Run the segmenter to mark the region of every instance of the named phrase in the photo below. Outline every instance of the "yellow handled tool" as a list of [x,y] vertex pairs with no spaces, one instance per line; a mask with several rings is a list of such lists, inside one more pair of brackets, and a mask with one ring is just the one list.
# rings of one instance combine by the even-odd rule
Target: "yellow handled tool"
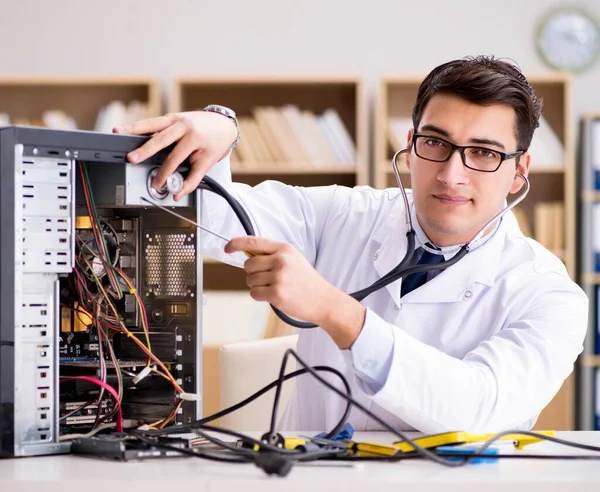
[[323,446],[329,446],[335,448],[347,449],[352,454],[360,456],[392,456],[400,452],[399,449],[391,445],[369,442],[362,442],[341,440],[341,441],[316,437],[312,438],[306,438],[314,443]]
[[[497,434],[491,433],[449,432],[419,437],[412,440],[418,445],[424,448],[434,448],[440,446],[455,445],[488,441]],[[523,434],[515,433],[502,436],[498,441],[513,441],[516,448],[520,449],[529,444],[541,441],[543,439]],[[404,452],[410,452],[415,450],[412,445],[404,441],[396,441],[394,446]],[[537,434],[553,437],[556,435],[555,431],[536,431]]]

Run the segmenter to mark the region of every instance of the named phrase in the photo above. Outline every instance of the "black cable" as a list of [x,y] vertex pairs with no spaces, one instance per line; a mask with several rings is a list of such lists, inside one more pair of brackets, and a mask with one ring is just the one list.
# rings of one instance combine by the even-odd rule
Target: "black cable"
[[392,434],[397,436],[402,440],[411,445],[416,452],[433,461],[448,466],[460,466],[460,463],[447,460],[428,450],[420,446],[402,432],[395,429],[390,425],[359,402],[353,398],[348,396],[336,387],[324,379],[315,371],[292,349],[288,349],[283,357],[285,358],[292,355],[300,365],[307,369],[312,376],[328,388],[335,392],[339,396],[348,401]]
[[482,452],[489,447],[496,441],[506,435],[515,434],[534,437],[540,440],[544,440],[579,449],[600,452],[600,446],[596,446],[573,442],[547,435],[538,433],[534,431],[522,430],[508,430],[500,432],[496,434],[482,445],[478,451]]
[[196,448],[194,450],[175,446],[160,442],[160,443],[151,438],[145,436],[140,432],[132,432],[132,433],[138,440],[155,447],[180,452],[187,455],[204,458],[215,461],[230,463],[252,463],[252,459],[246,458],[240,455],[236,458],[227,458],[221,454],[213,453],[207,453],[206,451],[202,451]]
[[142,441],[155,447],[177,451],[190,456],[206,458],[216,461],[231,463],[245,463],[252,462],[269,474],[276,474],[280,476],[287,476],[292,466],[292,462],[312,461],[325,458],[331,458],[345,453],[345,450],[333,449],[324,450],[320,448],[314,451],[295,450],[283,449],[262,441],[257,440],[238,432],[226,429],[220,429],[206,424],[201,427],[205,430],[222,433],[238,437],[251,444],[251,448],[240,447],[213,437],[197,428],[193,430],[202,437],[228,451],[234,456],[230,458],[225,454],[219,453],[208,453],[197,448],[193,450],[179,448],[153,439],[154,438],[144,436],[142,432],[134,430],[129,433]]
[[[262,449],[273,452],[279,452],[283,454],[296,454],[297,451],[287,449],[278,447],[268,442],[262,441],[249,436],[243,433],[229,429],[220,428],[206,424],[194,426],[192,430],[202,437],[231,451],[237,451],[241,449],[245,452],[254,453],[253,449],[256,445],[260,449]],[[206,431],[220,433],[232,436],[238,438],[249,446],[249,448],[240,448],[237,446],[214,438],[203,432]]]
[[[275,435],[275,429],[279,404],[283,383],[285,380],[285,371],[290,351],[288,350],[284,355],[280,368],[272,410],[272,414],[269,431],[269,438]],[[346,397],[347,405],[345,413],[336,426],[330,432],[326,434],[325,438],[329,439],[338,434],[342,429],[346,422],[350,412],[352,395],[351,388],[345,377],[340,372],[336,371],[334,373],[340,378],[346,390]],[[308,366],[304,366],[309,373]]]
[[[394,455],[370,457],[346,455],[351,450],[333,445],[319,452],[301,453],[294,450],[283,449],[266,442],[258,440],[236,431],[210,426],[199,421],[185,426],[178,426],[174,429],[166,428],[159,431],[131,431],[136,437],[145,436],[153,444],[159,446],[148,436],[169,433],[183,432],[192,429],[200,435],[237,455],[244,453],[244,459],[251,459],[268,473],[275,473],[283,475],[289,471],[291,460],[331,459],[347,461],[396,461],[424,457],[440,464],[453,467],[462,466],[477,458],[488,459],[506,458],[547,459],[560,459],[563,455],[549,455],[517,454],[490,455],[482,454],[493,442],[508,434],[519,434],[591,451],[600,451],[600,447],[576,443],[530,431],[518,430],[509,430],[497,434],[470,456],[458,452],[439,454],[435,450],[429,450],[421,447],[401,432],[396,430],[360,403],[340,390],[320,376],[315,368],[308,366],[293,350],[287,349],[281,366],[284,367],[288,357],[293,356],[304,369],[285,375],[284,380],[308,372],[321,383],[367,415],[388,431],[413,447],[413,451],[406,453],[399,450]],[[238,438],[250,446],[253,451],[256,445],[258,450],[247,454],[238,448],[206,434],[202,430],[227,434]],[[564,455],[564,459],[600,459],[600,455],[596,456],[580,455]],[[274,384],[281,385],[282,380],[278,379],[258,392],[262,394],[272,388]],[[256,393],[241,403],[247,404],[258,397]],[[244,405],[238,404],[226,410],[237,409]],[[259,460],[256,456],[263,456]]]
[[[435,453],[420,446],[401,432],[394,429],[379,417],[373,413],[363,405],[350,396],[346,394],[323,378],[319,374],[316,370],[304,362],[292,349],[288,349],[284,355],[284,359],[281,366],[284,367],[288,357],[293,356],[301,366],[305,369],[317,380],[373,419],[384,428],[404,441],[413,446],[415,452],[435,462],[452,467],[461,466],[467,461],[451,461],[439,456]],[[193,429],[198,430],[200,429],[223,433],[238,437],[253,446],[257,445],[271,452],[288,455],[290,450],[286,450],[273,446],[267,442],[257,440],[236,431],[214,427],[199,422],[178,427],[175,432],[182,432],[184,427],[188,430]],[[133,435],[145,434],[148,435],[160,435],[153,431],[132,431]],[[161,434],[171,433],[168,427],[160,430]],[[339,373],[340,378],[345,382],[345,387],[348,384],[343,375]],[[281,382],[279,378],[275,383],[279,386]],[[398,450],[398,455],[405,454]],[[256,397],[253,394],[251,398]]]
[[[409,230],[407,234],[408,243],[407,253],[401,262],[392,270],[371,285],[349,295],[360,302],[372,293],[403,277],[414,273],[431,271],[440,269],[440,264],[415,265],[408,269],[408,265],[414,256],[415,234],[414,230]],[[209,176],[205,176],[197,189],[210,191],[224,198],[237,216],[247,235],[256,236],[255,230],[247,213],[241,205],[225,188]],[[280,319],[291,326],[302,329],[309,329],[318,328],[316,324],[293,319],[271,304],[271,308]],[[444,269],[453,265],[469,252],[468,245],[464,245],[453,258],[444,262],[442,266]]]
[[[316,370],[301,359],[292,349],[288,349],[284,355],[282,366],[284,369],[289,355],[293,356],[304,369],[325,386],[333,391],[348,402],[349,406],[353,405],[370,417],[387,430],[412,446],[414,450],[423,456],[441,464],[448,466],[460,466],[460,463],[450,461],[440,457],[433,452],[421,447],[401,432],[394,429],[379,417],[353,398],[343,392],[320,376]],[[225,429],[209,426],[203,423],[204,419],[193,423],[180,426],[166,427],[162,429],[153,431],[136,431],[132,433],[136,435],[143,433],[148,436],[155,436],[176,433],[182,433],[194,429],[202,429],[215,431],[229,434],[240,438],[253,445],[257,444],[271,450],[270,443],[261,442],[237,432]],[[280,378],[247,399],[243,403],[247,404],[257,398],[257,393],[268,391],[275,383],[279,388],[281,384]],[[347,389],[349,386],[344,376],[333,368],[329,368],[331,372],[335,373],[344,381],[344,385]],[[284,380],[290,377],[295,377],[302,374],[298,371],[286,376]],[[212,416],[207,419],[213,420],[217,417]],[[328,436],[336,435],[329,431]],[[239,403],[236,408],[241,408]]]
[[[247,405],[278,385],[280,382],[278,378],[267,385],[244,400],[236,404],[207,417],[188,424],[180,425],[173,425],[156,430],[138,431],[143,433],[148,436],[157,436],[169,434],[176,434],[189,432],[198,427],[227,415]],[[343,427],[348,418],[352,404],[348,403],[344,413],[335,427],[331,432],[327,434],[326,438],[331,438]],[[328,366],[313,366],[314,371],[323,371],[332,373],[340,377],[340,372]],[[307,369],[300,369],[283,376],[285,381],[309,372]]]

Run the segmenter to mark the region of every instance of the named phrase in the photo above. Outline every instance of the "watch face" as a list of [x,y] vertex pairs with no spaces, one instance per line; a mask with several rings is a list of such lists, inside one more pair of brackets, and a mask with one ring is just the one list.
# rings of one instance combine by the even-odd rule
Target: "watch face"
[[553,68],[562,70],[575,71],[580,71],[590,66],[596,59],[600,51],[600,29],[594,19],[582,10],[574,9],[560,9],[549,14],[542,22],[539,29],[537,42],[539,52],[546,63]]

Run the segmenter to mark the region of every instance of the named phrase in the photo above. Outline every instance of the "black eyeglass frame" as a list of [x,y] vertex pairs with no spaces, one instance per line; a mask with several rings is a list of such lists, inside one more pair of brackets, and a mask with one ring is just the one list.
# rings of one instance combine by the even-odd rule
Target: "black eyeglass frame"
[[[464,146],[456,145],[442,138],[436,136],[414,133],[412,137],[412,145],[416,155],[420,158],[432,162],[447,162],[452,156],[457,149],[460,153],[463,165],[469,169],[480,172],[491,173],[495,172],[499,169],[503,162],[517,157],[525,153],[525,151],[518,151],[511,153],[507,153],[486,147],[469,145],[470,146]],[[474,168],[468,165],[466,161],[465,150],[467,149],[478,149],[496,153],[500,156],[500,160],[496,168],[492,170],[485,170]],[[450,146],[450,150],[448,156],[443,160],[436,160],[423,157],[417,153],[417,138],[428,138],[440,141]]]

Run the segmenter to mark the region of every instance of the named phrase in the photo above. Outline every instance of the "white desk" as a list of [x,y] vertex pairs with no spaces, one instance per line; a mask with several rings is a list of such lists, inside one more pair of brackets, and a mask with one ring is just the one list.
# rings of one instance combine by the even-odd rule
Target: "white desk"
[[[413,460],[395,463],[356,463],[349,465],[330,464],[296,465],[286,478],[269,476],[252,464],[221,464],[195,458],[186,458],[134,463],[110,462],[76,456],[57,456],[0,460],[0,492],[156,492],[253,491],[317,492],[322,490],[330,492],[441,491],[459,490],[465,492],[486,490],[484,492],[528,490],[526,492],[575,490],[600,492],[600,460],[502,459],[498,462],[473,464],[457,468],[451,468],[422,460]],[[541,443],[528,446],[525,450],[515,452],[541,454],[595,454],[550,443]],[[592,445],[600,445],[600,432],[561,432],[558,437]],[[382,442],[393,442],[392,438],[382,433],[357,433],[355,439]]]

